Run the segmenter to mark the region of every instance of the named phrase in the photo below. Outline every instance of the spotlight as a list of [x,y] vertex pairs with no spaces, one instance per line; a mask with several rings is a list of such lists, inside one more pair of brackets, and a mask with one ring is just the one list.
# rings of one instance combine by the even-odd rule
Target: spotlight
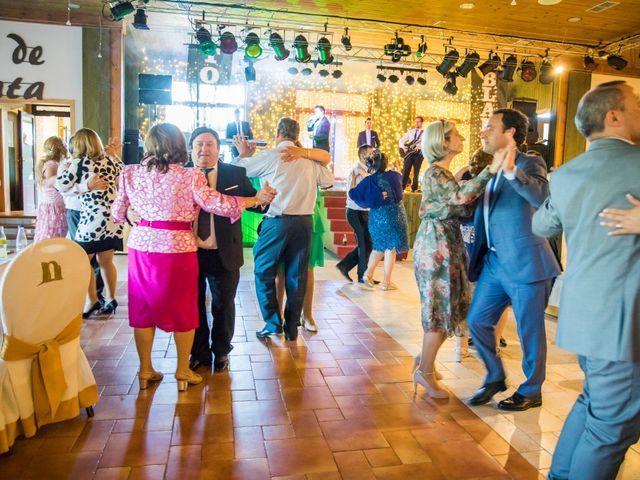
[[219,42],[220,42],[220,49],[222,53],[229,54],[233,54],[238,48],[237,42],[233,33],[227,31],[221,34]]
[[459,53],[454,48],[446,53],[440,65],[435,69],[445,78],[450,69],[455,65],[459,58]]
[[586,54],[583,60],[584,68],[588,71],[594,71],[598,66],[598,65],[592,57]]
[[312,69],[308,67],[305,68],[300,71],[300,73],[304,76],[310,76],[312,73]]
[[325,78],[329,76],[330,74],[330,72],[329,71],[325,69],[320,69],[318,73],[320,76],[321,77]]
[[342,77],[343,73],[341,70],[337,69],[335,70],[334,70],[332,74],[333,78],[338,79],[341,77]]
[[218,47],[212,40],[212,34],[206,27],[202,26],[196,31],[195,37],[199,44],[198,48],[201,53],[206,56],[210,56],[215,55]]
[[258,59],[262,55],[263,51],[262,47],[260,45],[260,40],[257,34],[252,32],[245,37],[244,41],[246,45],[245,50],[245,58],[252,59]]
[[514,74],[517,68],[517,57],[512,54],[505,60],[502,66],[502,72],[501,79],[506,82],[512,82]]
[[467,54],[462,64],[456,68],[457,75],[466,78],[469,72],[479,63],[480,57],[476,51],[471,53]]
[[298,74],[298,70],[297,68],[292,66],[287,70],[289,74],[293,75],[297,75]]
[[118,1],[110,4],[110,10],[113,21],[120,21],[128,15],[134,12],[134,8],[132,3],[128,1]]
[[386,76],[381,73],[377,74],[376,79],[381,83],[383,83],[387,80]]
[[612,68],[619,71],[624,69],[627,65],[628,63],[629,62],[622,57],[618,55],[609,55],[607,58],[607,64]]
[[421,41],[415,54],[416,58],[422,58],[426,53],[427,49],[427,45],[424,39],[424,36],[421,36]]
[[352,48],[350,37],[348,34],[348,29],[349,28],[345,27],[343,37],[342,35],[341,42],[345,50],[346,51],[350,51]]
[[417,80],[417,81],[421,86],[425,86],[427,83],[426,79],[422,77],[418,77]]
[[285,47],[283,38],[277,32],[272,32],[269,38],[269,42],[270,46],[274,51],[274,56],[277,61],[282,61],[287,59],[290,53]]
[[246,67],[245,68],[245,79],[247,83],[251,83],[256,81],[256,71],[253,65],[251,64]]
[[149,30],[149,28],[147,24],[147,17],[144,9],[142,8],[138,8],[135,14],[133,24],[132,24],[134,28],[138,29]]
[[480,72],[485,76],[490,73],[496,70],[500,64],[500,58],[496,53],[490,52],[488,60],[483,63],[479,68]]
[[407,75],[405,78],[406,83],[411,86],[412,85],[415,83],[415,78],[411,75]]
[[331,54],[331,44],[329,40],[325,37],[321,37],[318,41],[317,47],[318,51],[318,63],[324,65],[332,63],[334,59]]
[[535,66],[533,62],[528,60],[523,60],[520,65],[520,75],[523,81],[530,82],[534,80],[537,76],[537,72]]
[[397,75],[393,74],[388,77],[389,82],[394,83],[394,84],[398,82],[399,81],[399,77]]
[[542,61],[540,68],[540,72],[539,81],[542,84],[549,84],[553,82],[554,78],[552,65],[549,59],[545,57]]
[[456,79],[457,75],[453,73],[451,73],[447,75],[447,80],[443,88],[443,91],[448,94],[453,96],[457,94],[458,90],[458,88],[456,84]]
[[307,63],[310,61],[311,57],[308,51],[308,42],[303,35],[299,35],[295,37],[293,46],[296,50],[296,61],[299,63]]
[[395,37],[390,44],[386,44],[384,47],[384,54],[391,57],[393,62],[398,62],[402,57],[407,56],[411,54],[411,47],[405,44],[403,39],[397,35],[396,31]]

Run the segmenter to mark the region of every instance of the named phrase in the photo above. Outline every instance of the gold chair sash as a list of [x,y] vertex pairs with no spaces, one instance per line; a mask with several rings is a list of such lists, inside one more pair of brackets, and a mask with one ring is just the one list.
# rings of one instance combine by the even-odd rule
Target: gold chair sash
[[35,417],[39,426],[52,422],[55,416],[63,395],[67,388],[61,360],[59,347],[79,337],[82,325],[82,315],[78,314],[55,338],[39,344],[31,344],[10,336],[5,336],[0,355],[6,361],[17,361],[29,359],[33,359],[31,370],[31,377]]

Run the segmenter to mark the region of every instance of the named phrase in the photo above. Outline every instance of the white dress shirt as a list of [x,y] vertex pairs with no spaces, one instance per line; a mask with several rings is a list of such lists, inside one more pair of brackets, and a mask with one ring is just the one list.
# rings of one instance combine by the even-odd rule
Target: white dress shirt
[[400,139],[399,144],[400,148],[405,148],[408,141],[410,143],[417,139],[421,138],[423,131],[422,129],[415,128],[410,130]]
[[[208,214],[210,223],[210,236],[202,240],[198,234],[198,218],[193,223],[193,229],[196,239],[198,248],[209,250],[214,250],[218,248],[215,232],[214,214],[206,212],[203,212]],[[208,182],[210,186],[217,187],[217,166],[212,168],[211,172],[207,176]]]
[[280,151],[285,147],[294,145],[293,141],[281,141],[276,148],[263,150],[252,157],[244,158],[235,158],[229,163],[245,168],[248,177],[260,177],[262,182],[268,181],[270,185],[278,191],[265,216],[272,217],[283,215],[312,215],[317,197],[317,187],[329,187],[333,185],[334,178],[332,173],[318,162],[302,158],[287,162],[282,161]]
[[[347,183],[347,191],[351,188],[352,182],[355,177],[355,186],[366,177],[369,175],[367,168],[360,162],[356,162],[358,163],[353,167],[348,176]],[[346,208],[354,210],[364,211],[368,211],[369,209],[361,207],[355,202],[347,195],[346,204]]]

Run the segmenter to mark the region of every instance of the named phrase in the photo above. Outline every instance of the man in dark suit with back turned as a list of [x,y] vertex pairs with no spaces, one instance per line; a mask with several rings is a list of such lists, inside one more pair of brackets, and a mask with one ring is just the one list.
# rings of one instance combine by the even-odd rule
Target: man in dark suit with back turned
[[[198,245],[199,283],[199,326],[196,330],[192,348],[190,365],[193,370],[201,366],[211,366],[213,353],[215,371],[222,371],[228,368],[228,355],[232,348],[231,341],[233,337],[235,324],[235,297],[240,275],[239,271],[244,262],[241,220],[231,224],[230,219],[201,210],[198,219],[194,226],[194,231]],[[245,168],[219,162],[219,138],[215,131],[205,126],[194,129],[189,142],[192,160],[196,168],[213,169],[217,174],[215,186],[217,191],[226,195],[249,197],[264,195],[265,204],[271,201],[267,188],[257,193],[246,175]],[[208,326],[206,307],[206,282],[212,294],[211,311],[213,319],[211,331]]]
[[380,144],[377,132],[372,130],[372,121],[369,116],[365,121],[365,130],[360,132],[358,136],[357,147],[359,148],[363,146],[367,145],[375,149],[379,149]]
[[467,319],[472,337],[487,371],[484,384],[469,401],[472,406],[488,403],[496,393],[506,390],[506,374],[495,347],[495,326],[506,307],[511,303],[515,316],[523,354],[522,367],[526,379],[512,396],[501,401],[497,407],[504,410],[524,410],[542,405],[541,388],[545,378],[546,356],[546,340],[544,314],[553,280],[560,272],[560,267],[547,240],[532,233],[531,222],[534,212],[544,201],[549,193],[546,165],[541,157],[524,155],[516,149],[527,138],[528,118],[518,110],[498,109],[488,119],[480,135],[485,153],[504,156],[501,171],[487,183],[484,195],[479,198],[474,218],[475,240],[469,267],[471,281],[478,281]]
[[[250,140],[254,138],[249,122],[240,120],[240,109],[236,108],[234,112],[234,116],[235,118],[234,122],[228,123],[226,127],[225,138],[229,140],[233,140],[235,136],[243,136],[247,139]],[[231,145],[231,149],[232,157],[234,158],[238,156],[238,151],[235,146]]]
[[640,121],[640,96],[625,81],[614,81],[599,85],[585,94],[579,103],[575,119],[576,127],[590,141],[588,150],[555,171],[550,180],[550,196],[533,217],[533,231],[539,235],[550,236],[563,232],[567,241],[568,261],[561,295],[556,343],[560,347],[578,354],[579,364],[585,375],[583,388],[565,422],[555,450],[548,478],[552,480],[580,479],[585,480],[615,479],[628,448],[640,438],[640,303],[640,238],[632,235],[609,236],[599,216],[604,207],[626,207],[625,194],[640,196]]

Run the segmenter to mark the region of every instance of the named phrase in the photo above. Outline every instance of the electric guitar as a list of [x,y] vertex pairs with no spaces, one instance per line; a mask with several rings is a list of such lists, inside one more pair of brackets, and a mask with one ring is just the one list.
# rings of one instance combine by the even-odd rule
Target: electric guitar
[[405,143],[406,152],[404,148],[399,148],[399,153],[402,159],[409,157],[411,155],[419,153],[421,154],[421,150],[420,145],[422,140],[422,136],[412,140],[407,140]]

